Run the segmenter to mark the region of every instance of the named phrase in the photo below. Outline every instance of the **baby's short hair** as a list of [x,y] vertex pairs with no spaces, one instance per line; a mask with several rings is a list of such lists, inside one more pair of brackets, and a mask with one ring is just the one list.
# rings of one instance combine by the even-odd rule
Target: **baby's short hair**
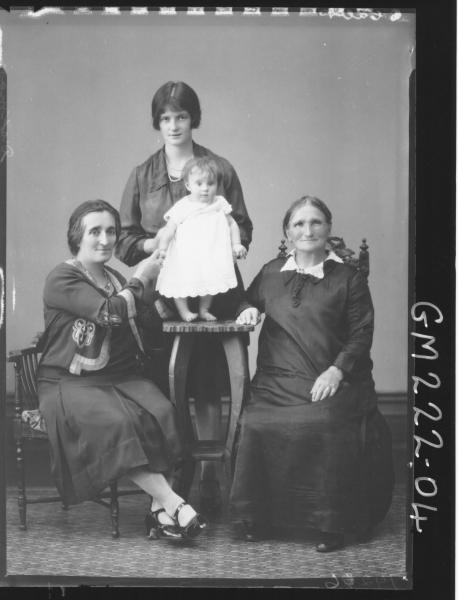
[[194,170],[198,170],[208,175],[212,179],[216,181],[217,187],[219,187],[222,179],[222,171],[215,159],[207,156],[202,157],[194,157],[187,161],[182,172],[182,178],[185,183],[187,183],[190,175]]

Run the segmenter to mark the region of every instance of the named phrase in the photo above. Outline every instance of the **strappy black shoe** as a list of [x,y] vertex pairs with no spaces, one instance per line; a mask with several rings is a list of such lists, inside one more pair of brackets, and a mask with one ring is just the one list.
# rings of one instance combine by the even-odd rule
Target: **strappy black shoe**
[[202,531],[206,527],[206,523],[204,519],[197,513],[185,526],[180,526],[178,516],[182,508],[188,504],[186,502],[182,502],[177,508],[175,512],[173,517],[176,522],[176,527],[179,532],[183,538],[188,539],[197,537]]
[[158,515],[162,512],[166,512],[162,507],[154,512],[150,511],[145,515],[145,526],[148,539],[159,539],[162,537],[177,538],[181,538],[183,537],[178,526],[174,524],[166,524],[160,523]]

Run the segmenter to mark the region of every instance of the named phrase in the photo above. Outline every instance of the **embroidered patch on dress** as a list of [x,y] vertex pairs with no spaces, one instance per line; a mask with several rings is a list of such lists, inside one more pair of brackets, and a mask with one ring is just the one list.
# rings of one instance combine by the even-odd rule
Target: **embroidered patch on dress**
[[73,327],[72,337],[74,341],[75,341],[79,348],[90,345],[94,337],[95,329],[95,325],[91,322],[81,318],[75,320]]

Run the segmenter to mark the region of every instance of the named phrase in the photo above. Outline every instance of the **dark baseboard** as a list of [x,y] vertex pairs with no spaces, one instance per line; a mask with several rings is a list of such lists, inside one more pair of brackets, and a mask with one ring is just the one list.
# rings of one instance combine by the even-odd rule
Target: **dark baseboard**
[[407,416],[408,408],[408,399],[407,392],[377,392],[379,406],[382,413],[386,416]]
[[408,410],[408,398],[406,392],[400,393],[378,393],[378,404],[380,411],[385,418],[390,428],[392,434],[393,444],[397,446],[401,445],[407,449],[408,442],[407,438],[408,434],[408,424],[407,420]]

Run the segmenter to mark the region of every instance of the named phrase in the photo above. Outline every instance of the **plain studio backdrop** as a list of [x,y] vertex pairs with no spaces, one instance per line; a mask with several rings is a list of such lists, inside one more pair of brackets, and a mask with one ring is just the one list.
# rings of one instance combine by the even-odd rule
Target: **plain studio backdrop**
[[[372,354],[377,391],[407,392],[408,250],[409,200],[408,196],[409,104],[408,86],[414,35],[414,16],[405,15],[399,20],[348,20],[326,16],[216,15],[51,15],[38,18],[22,17],[13,13],[0,15],[3,38],[3,62],[8,78],[7,281],[7,350],[29,344],[36,331],[43,330],[42,291],[46,275],[57,263],[69,257],[65,232],[72,209],[86,199],[103,198],[119,208],[122,191],[131,170],[161,146],[160,134],[151,128],[150,102],[157,87],[169,80],[184,80],[196,90],[202,105],[202,124],[194,133],[194,140],[228,159],[234,166],[240,178],[250,216],[254,224],[253,241],[246,261],[239,263],[246,286],[262,265],[276,255],[282,235],[281,220],[290,203],[305,193],[323,198],[333,212],[333,234],[342,237],[357,252],[363,236],[368,240],[371,258],[370,286],[375,307],[376,324]],[[250,344],[250,368],[253,375],[257,333]],[[132,271],[113,258],[111,264],[127,275]],[[7,390],[13,390],[13,372],[8,369]]]

